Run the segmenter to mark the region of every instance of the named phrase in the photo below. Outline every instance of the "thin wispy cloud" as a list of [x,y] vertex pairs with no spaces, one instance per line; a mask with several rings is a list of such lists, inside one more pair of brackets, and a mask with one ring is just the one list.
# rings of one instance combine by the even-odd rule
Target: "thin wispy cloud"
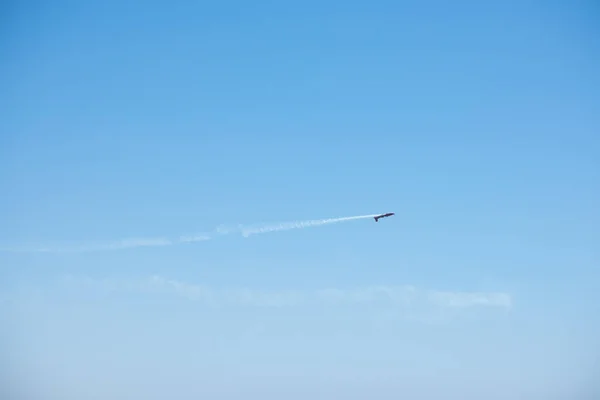
[[511,296],[505,293],[484,293],[478,292],[468,293],[446,292],[435,291],[430,293],[429,294],[429,298],[432,303],[448,307],[460,308],[476,306],[497,306],[510,307],[512,304],[512,300]]
[[96,242],[35,246],[8,246],[0,247],[0,252],[61,253],[110,251],[144,247],[170,246],[178,244],[191,243],[211,240],[219,236],[238,234],[246,238],[254,235],[296,229],[300,229],[351,221],[372,218],[378,214],[370,214],[357,216],[285,222],[248,225],[239,225],[231,227],[220,225],[211,233],[206,233],[183,235],[173,239],[165,238],[132,238],[100,243]]
[[220,306],[265,307],[295,307],[315,305],[320,306],[361,306],[366,305],[407,309],[425,307],[447,309],[486,308],[495,308],[510,309],[513,304],[511,294],[499,292],[468,292],[421,289],[408,285],[389,286],[385,285],[377,285],[349,288],[322,288],[314,290],[289,289],[285,290],[266,290],[247,288],[217,288],[206,285],[184,282],[155,275],[147,278],[136,280],[101,280],[71,276],[66,277],[63,282],[67,287],[92,289],[120,293],[160,294],[175,296],[205,305]]

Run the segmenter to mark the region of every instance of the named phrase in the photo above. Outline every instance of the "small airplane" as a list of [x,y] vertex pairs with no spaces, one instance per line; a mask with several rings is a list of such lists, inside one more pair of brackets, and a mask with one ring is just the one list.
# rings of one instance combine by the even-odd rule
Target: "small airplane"
[[376,223],[381,218],[387,217],[395,215],[395,213],[391,212],[393,213],[387,213],[379,215],[374,217]]

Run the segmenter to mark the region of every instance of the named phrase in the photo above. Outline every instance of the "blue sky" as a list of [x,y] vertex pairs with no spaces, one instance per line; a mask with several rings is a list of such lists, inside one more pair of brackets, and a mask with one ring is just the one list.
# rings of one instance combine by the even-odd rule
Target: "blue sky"
[[[600,181],[598,8],[590,2],[372,2],[309,1],[278,4],[240,2],[125,3],[110,1],[3,6],[0,40],[0,184],[0,274],[3,357],[2,378],[12,390],[59,399],[200,398],[242,399],[369,398],[476,399],[480,398],[583,399],[597,389],[600,324],[598,258]],[[367,219],[252,235],[214,233],[217,226],[259,225],[390,212],[397,214],[378,223]],[[66,252],[34,252],[29,249],[113,243],[134,238],[140,243],[203,233],[211,239],[190,243]]]

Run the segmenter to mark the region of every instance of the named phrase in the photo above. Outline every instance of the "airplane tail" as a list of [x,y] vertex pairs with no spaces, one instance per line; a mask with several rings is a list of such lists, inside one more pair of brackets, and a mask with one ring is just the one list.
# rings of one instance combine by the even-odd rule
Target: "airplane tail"
[[374,218],[375,222],[378,222],[378,219],[381,218],[377,216],[375,217]]

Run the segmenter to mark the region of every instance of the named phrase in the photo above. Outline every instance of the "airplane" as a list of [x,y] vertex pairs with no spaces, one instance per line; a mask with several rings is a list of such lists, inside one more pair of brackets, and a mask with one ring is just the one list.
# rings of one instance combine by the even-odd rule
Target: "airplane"
[[387,213],[379,215],[374,217],[376,223],[377,221],[378,223],[378,219],[391,216],[395,215],[395,213],[391,212],[393,213]]

